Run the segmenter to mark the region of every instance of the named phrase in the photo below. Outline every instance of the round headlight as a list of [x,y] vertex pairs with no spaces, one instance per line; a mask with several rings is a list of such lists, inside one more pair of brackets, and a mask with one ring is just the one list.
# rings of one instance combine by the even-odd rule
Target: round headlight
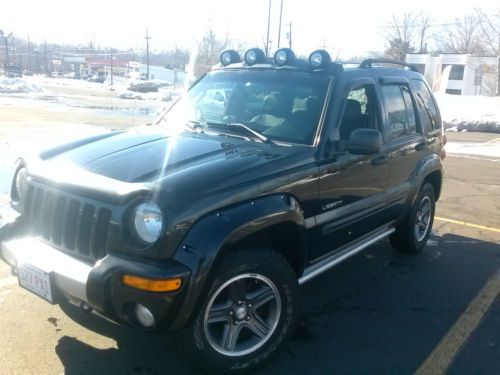
[[331,58],[327,51],[323,50],[315,50],[309,57],[309,62],[312,67],[317,68],[323,68],[327,66],[327,65],[331,63]]
[[258,48],[254,48],[247,51],[244,58],[247,65],[251,66],[258,63],[265,63],[266,59],[265,52]]
[[160,236],[163,226],[163,216],[160,208],[155,202],[145,202],[140,204],[134,209],[133,216],[133,223],[135,232],[140,240],[150,244],[156,242]]
[[291,49],[287,48],[282,48],[277,51],[274,56],[274,60],[277,66],[282,66],[289,64],[292,64],[295,60],[296,58],[294,53]]
[[231,64],[240,62],[241,61],[240,56],[237,51],[231,50],[227,50],[222,53],[220,57],[220,61],[223,66],[226,66]]
[[26,190],[27,172],[26,168],[22,167],[17,171],[17,173],[15,177],[15,193],[13,197],[16,201],[20,201],[23,197]]

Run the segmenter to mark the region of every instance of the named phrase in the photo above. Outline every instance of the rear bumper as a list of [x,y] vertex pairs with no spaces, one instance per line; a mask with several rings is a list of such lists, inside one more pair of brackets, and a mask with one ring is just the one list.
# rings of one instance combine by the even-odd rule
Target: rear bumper
[[[16,271],[17,264],[27,263],[50,275],[52,280],[55,299],[54,303],[70,302],[76,305],[90,307],[106,317],[114,321],[131,325],[137,328],[144,329],[139,323],[134,313],[135,308],[139,303],[149,309],[154,317],[155,323],[151,330],[168,330],[181,302],[189,280],[190,272],[189,268],[172,260],[153,260],[120,254],[109,254],[94,265],[90,265],[56,249],[33,237],[26,237],[18,239],[12,239],[0,244],[0,251],[5,261]],[[180,289],[173,292],[158,293],[141,291],[122,285],[121,278],[125,274],[162,279],[168,278],[181,277],[183,281]]]

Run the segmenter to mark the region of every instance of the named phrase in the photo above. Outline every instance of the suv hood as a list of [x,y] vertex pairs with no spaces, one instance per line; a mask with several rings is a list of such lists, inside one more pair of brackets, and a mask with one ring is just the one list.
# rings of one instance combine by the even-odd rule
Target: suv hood
[[227,178],[236,174],[240,175],[272,160],[281,159],[290,154],[292,150],[309,149],[309,147],[268,144],[248,140],[235,136],[188,132],[173,132],[158,126],[149,126],[126,131],[113,132],[55,148],[39,155],[45,162],[44,170],[79,167],[89,172],[126,183],[141,183],[155,181],[178,172],[195,171],[202,167],[205,174],[209,169],[220,178]]

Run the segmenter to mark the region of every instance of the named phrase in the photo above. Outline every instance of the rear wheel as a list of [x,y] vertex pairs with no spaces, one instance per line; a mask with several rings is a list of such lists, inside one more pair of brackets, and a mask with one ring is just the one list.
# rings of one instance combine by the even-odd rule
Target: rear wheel
[[192,324],[178,334],[178,342],[181,353],[192,359],[192,363],[203,371],[212,373],[233,373],[254,369],[266,362],[281,349],[291,334],[297,319],[299,307],[298,300],[298,285],[296,275],[286,260],[275,251],[261,248],[249,248],[230,254],[219,268],[209,292]]
[[397,226],[396,231],[390,237],[391,245],[397,250],[404,253],[415,254],[420,252],[425,246],[430,235],[434,219],[435,207],[435,194],[433,186],[429,183],[425,183],[420,190],[414,205],[405,220]]

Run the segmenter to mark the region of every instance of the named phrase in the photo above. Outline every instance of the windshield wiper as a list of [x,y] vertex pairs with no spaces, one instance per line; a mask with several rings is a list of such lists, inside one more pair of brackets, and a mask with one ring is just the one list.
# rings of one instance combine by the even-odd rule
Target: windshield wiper
[[210,127],[210,126],[220,128],[230,128],[241,130],[243,130],[254,138],[256,138],[265,143],[274,144],[275,142],[271,140],[271,139],[260,133],[245,125],[241,123],[215,123],[207,122],[206,125]]
[[188,127],[191,130],[195,132],[197,132],[199,129],[203,134],[203,124],[198,121],[193,120],[189,120],[184,123],[184,126]]

